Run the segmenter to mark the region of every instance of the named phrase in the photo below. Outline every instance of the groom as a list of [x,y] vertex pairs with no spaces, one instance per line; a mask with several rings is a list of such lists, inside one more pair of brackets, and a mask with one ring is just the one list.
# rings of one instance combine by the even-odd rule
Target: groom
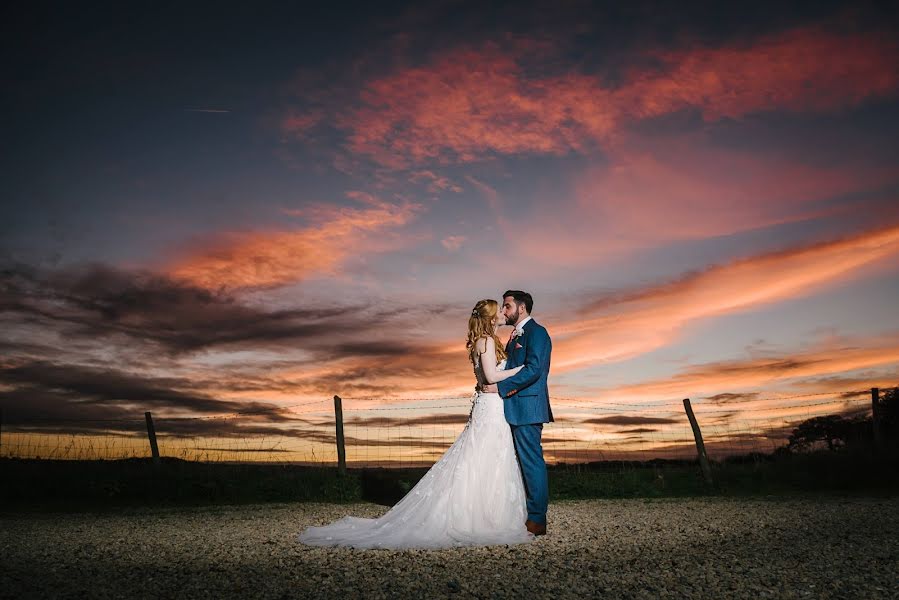
[[546,514],[548,503],[548,489],[547,472],[541,445],[542,424],[553,421],[547,385],[551,354],[551,340],[545,328],[534,321],[530,315],[533,305],[531,294],[518,290],[509,290],[504,293],[502,310],[507,324],[515,328],[505,348],[508,358],[506,368],[525,365],[519,373],[490,387],[487,391],[497,391],[504,400],[504,413],[512,431],[514,443],[526,488],[528,517],[525,524],[528,531],[538,536],[546,534]]

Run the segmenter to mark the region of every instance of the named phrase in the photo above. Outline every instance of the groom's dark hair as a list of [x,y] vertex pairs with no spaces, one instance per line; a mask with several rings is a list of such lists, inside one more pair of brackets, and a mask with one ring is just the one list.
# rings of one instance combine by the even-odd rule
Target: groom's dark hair
[[532,311],[533,305],[533,299],[530,293],[518,290],[508,290],[503,294],[503,298],[511,296],[518,306],[523,303],[529,315]]

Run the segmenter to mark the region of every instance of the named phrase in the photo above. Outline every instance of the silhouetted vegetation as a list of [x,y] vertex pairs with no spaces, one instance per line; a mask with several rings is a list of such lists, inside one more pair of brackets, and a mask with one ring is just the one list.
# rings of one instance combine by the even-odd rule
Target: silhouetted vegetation
[[[807,452],[823,448],[829,451],[852,450],[870,450],[875,442],[872,416],[849,418],[838,415],[826,415],[809,419],[801,423],[792,431],[785,451],[794,453],[799,452]],[[896,446],[899,435],[899,392],[894,388],[883,393],[879,402],[881,427],[886,448],[881,448],[882,451],[888,451]]]
[[899,388],[892,388],[882,394],[880,403],[881,409],[881,421],[887,440],[894,446],[899,445]]
[[848,419],[838,415],[827,415],[810,419],[800,424],[790,435],[787,449],[792,452],[805,452],[815,448],[819,444],[823,443],[829,451],[837,450],[853,444],[864,443],[870,443],[872,436],[871,432],[872,426],[870,418],[864,419]]
[[[144,458],[119,461],[64,461],[1,459],[0,472],[4,485],[0,487],[0,504],[4,509],[65,510],[87,510],[129,506],[204,505],[279,502],[340,502],[368,501],[390,506],[404,496],[426,472],[426,468],[386,469],[352,469],[342,478],[335,469],[289,465],[198,463],[170,459],[157,466]],[[899,491],[899,459],[859,453],[819,451],[796,454],[746,456],[713,463],[714,487],[706,487],[696,462],[684,461],[619,462],[614,468],[602,463],[552,466],[549,470],[551,499],[683,497],[713,495],[771,495],[824,492],[893,494]]]
[[0,458],[0,506],[21,508],[84,509],[123,506],[152,505],[189,505],[311,501],[334,502],[356,501],[361,497],[358,477],[339,477],[335,469],[289,465],[257,463],[251,464],[203,463],[164,457],[158,464],[149,459],[78,461]]

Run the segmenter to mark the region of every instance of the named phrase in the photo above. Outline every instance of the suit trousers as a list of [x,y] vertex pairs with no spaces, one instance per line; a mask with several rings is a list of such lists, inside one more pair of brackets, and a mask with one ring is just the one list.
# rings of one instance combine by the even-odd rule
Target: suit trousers
[[521,425],[511,425],[514,445],[518,458],[527,497],[526,503],[529,520],[545,525],[548,503],[548,482],[547,471],[541,444],[543,424],[539,423]]

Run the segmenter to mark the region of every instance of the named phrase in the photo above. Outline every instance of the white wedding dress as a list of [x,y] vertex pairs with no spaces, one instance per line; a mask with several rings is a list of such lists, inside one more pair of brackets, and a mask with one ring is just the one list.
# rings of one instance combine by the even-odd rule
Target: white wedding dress
[[[370,519],[348,516],[326,526],[308,528],[298,536],[303,544],[321,546],[345,546],[357,548],[440,548],[462,546],[524,543],[534,539],[526,529],[526,496],[509,426],[504,417],[503,402],[497,393],[479,393],[475,398],[469,421],[463,431],[448,450],[406,496],[381,517]],[[485,381],[480,368],[476,363],[474,371],[479,382]]]

